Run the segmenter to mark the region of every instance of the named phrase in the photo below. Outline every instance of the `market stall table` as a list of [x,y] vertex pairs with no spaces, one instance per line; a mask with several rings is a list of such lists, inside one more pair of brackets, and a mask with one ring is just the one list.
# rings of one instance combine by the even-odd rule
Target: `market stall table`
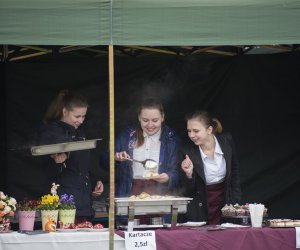
[[[12,232],[10,233],[0,233],[0,249],[3,250],[65,250],[99,249],[109,249],[109,232],[56,232],[43,234],[29,235],[23,234],[16,232]],[[124,239],[119,236],[115,234],[114,241],[114,249],[119,250],[125,249],[125,244]]]
[[[249,227],[245,228],[233,228],[215,231],[208,231],[201,228],[189,229],[156,229],[156,238],[157,250],[171,250],[175,249],[186,250],[270,250],[296,250],[296,235],[295,228],[253,228]],[[125,232],[118,231],[119,235],[123,236]]]

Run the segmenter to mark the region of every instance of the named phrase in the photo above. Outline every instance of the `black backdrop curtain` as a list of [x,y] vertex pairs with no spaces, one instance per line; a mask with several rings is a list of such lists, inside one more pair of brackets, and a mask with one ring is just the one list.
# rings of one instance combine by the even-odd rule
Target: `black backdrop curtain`
[[[184,57],[165,56],[159,54],[146,57],[115,57],[115,108],[116,134],[123,127],[136,121],[135,105],[143,95],[157,95],[163,100],[166,116],[166,123],[173,128],[183,137],[187,136],[185,127],[184,116],[187,112],[196,107],[208,110],[222,122],[225,131],[231,132],[238,149],[243,196],[243,202],[262,202],[268,207],[270,217],[283,218],[300,218],[299,204],[300,198],[299,188],[300,182],[300,148],[299,144],[300,110],[299,86],[300,82],[299,53],[284,53],[268,55],[248,55],[232,57],[211,56],[207,54]],[[93,59],[66,56],[46,57],[29,61],[1,64],[2,78],[1,104],[4,109],[4,129],[1,133],[1,168],[1,188],[18,199],[25,197],[37,197],[48,192],[49,187],[43,187],[45,178],[39,157],[30,156],[29,147],[35,144],[36,133],[48,105],[60,89],[66,88],[79,91],[88,98],[90,105],[85,126],[89,138],[104,138],[97,149],[93,151],[93,162],[92,167],[94,175],[108,182],[107,166],[99,162],[99,155],[108,149],[108,80],[107,57]]]

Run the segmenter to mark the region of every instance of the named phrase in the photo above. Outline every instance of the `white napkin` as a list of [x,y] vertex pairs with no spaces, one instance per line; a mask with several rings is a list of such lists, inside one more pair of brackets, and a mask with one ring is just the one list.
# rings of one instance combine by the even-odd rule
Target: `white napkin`
[[202,226],[206,224],[206,222],[202,221],[204,222],[197,222],[187,221],[189,222],[179,224],[178,222],[177,226],[182,226],[193,227],[197,227]]
[[222,223],[221,226],[221,228],[241,228],[250,227],[246,225],[242,225],[230,223]]
[[295,230],[296,228],[296,248],[300,248],[300,227],[296,227]]
[[251,220],[252,227],[262,227],[262,222],[264,209],[264,205],[262,204],[249,204],[249,208]]

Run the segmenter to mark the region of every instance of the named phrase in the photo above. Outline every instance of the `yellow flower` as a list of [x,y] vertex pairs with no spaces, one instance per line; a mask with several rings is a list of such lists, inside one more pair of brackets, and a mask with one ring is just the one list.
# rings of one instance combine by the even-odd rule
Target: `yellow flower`
[[42,210],[53,210],[58,208],[59,204],[59,196],[57,195],[53,195],[47,194],[49,195],[42,196],[41,199],[41,205],[38,207]]

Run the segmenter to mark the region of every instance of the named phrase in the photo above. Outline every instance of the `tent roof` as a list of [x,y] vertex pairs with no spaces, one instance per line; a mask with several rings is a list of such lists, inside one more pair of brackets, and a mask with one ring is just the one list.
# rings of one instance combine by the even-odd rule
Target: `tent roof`
[[60,45],[105,45],[109,44],[120,45],[143,45],[158,46],[196,45],[200,46],[211,45],[238,45],[287,44],[297,44],[300,40],[300,1],[296,0],[174,0],[59,0],[1,0],[0,7],[0,44]]
[[[276,45],[252,46],[246,45],[248,46],[154,46],[114,46],[114,54],[118,56],[124,56],[141,57],[150,56],[156,53],[159,53],[178,57],[184,57],[190,55],[201,55],[206,54],[209,56],[234,56],[248,54],[257,54],[278,53],[285,52],[300,51],[300,45]],[[91,45],[78,46],[62,45],[58,46],[48,45],[39,46],[17,45],[5,45],[0,47],[0,57],[3,61],[10,62],[30,59],[28,60],[42,57],[46,59],[53,58],[74,58],[79,57],[83,60],[96,58],[103,56],[107,56],[108,52],[108,46],[104,45],[93,46]]]

